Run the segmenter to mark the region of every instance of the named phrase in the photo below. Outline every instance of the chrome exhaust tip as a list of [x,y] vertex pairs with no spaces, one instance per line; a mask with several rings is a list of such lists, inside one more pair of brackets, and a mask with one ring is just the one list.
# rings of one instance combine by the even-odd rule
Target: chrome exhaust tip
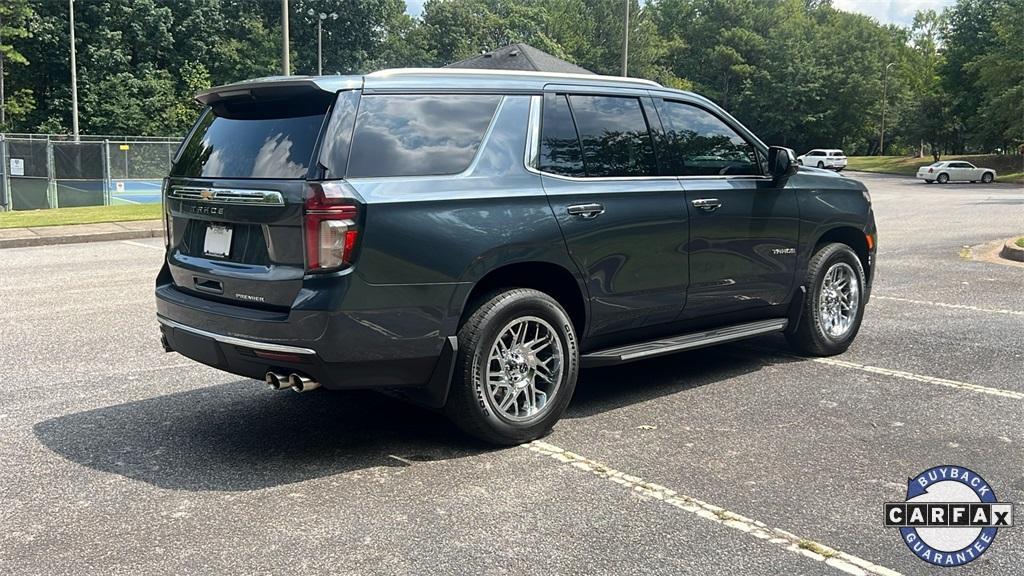
[[292,389],[298,393],[314,390],[320,386],[319,382],[317,381],[297,373],[293,373],[289,375],[288,380]]
[[266,383],[274,390],[281,390],[289,388],[293,386],[288,376],[270,371],[268,371],[265,376]]

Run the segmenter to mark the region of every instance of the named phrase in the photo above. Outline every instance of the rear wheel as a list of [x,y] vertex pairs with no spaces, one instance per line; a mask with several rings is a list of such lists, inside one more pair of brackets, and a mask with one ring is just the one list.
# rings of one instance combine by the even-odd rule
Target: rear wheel
[[799,324],[787,337],[791,346],[801,353],[819,356],[827,356],[841,353],[849,347],[859,330],[864,308],[863,303],[865,283],[865,274],[861,263],[855,252],[846,244],[832,243],[820,248],[811,259],[805,280],[808,289]]
[[492,294],[479,302],[458,333],[459,352],[446,412],[457,425],[471,435],[493,444],[512,445],[530,441],[546,434],[565,411],[574,391],[579,367],[579,351],[572,323],[564,309],[549,295],[532,289],[510,289]]
[[990,183],[994,180],[994,176],[992,172],[987,172],[983,174],[982,178],[982,182],[987,184]]
[[949,180],[949,176],[945,173],[942,173],[938,175],[937,179],[938,183],[942,184],[946,184]]

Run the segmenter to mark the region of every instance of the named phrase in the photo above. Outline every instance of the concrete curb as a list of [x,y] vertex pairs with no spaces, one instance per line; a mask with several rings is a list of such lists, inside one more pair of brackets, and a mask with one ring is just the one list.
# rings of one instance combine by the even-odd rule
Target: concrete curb
[[42,227],[19,229],[8,229],[0,230],[0,249],[29,247],[137,239],[163,237],[162,221],[155,221],[139,221],[133,222],[78,225],[54,227]]
[[1017,237],[1007,239],[1000,252],[1000,256],[1003,258],[1019,262],[1024,262],[1024,247],[1017,246],[1016,243]]

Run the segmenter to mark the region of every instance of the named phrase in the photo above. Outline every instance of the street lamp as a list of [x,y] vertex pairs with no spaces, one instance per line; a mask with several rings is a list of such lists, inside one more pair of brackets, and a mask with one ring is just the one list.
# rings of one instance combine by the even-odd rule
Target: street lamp
[[883,90],[882,107],[881,122],[880,143],[879,156],[884,155],[884,141],[885,117],[887,98],[887,77],[889,68],[895,64],[895,62],[890,62],[885,67],[883,74]]
[[321,12],[317,12],[310,8],[307,12],[309,16],[317,18],[317,45],[318,63],[317,74],[322,76],[322,23],[329,17],[333,20],[338,20],[338,14],[333,12],[329,14]]

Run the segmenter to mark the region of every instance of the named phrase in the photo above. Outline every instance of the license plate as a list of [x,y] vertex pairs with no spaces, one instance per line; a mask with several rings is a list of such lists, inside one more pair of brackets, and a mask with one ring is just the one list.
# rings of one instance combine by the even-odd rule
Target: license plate
[[231,226],[217,225],[208,225],[206,232],[204,244],[204,253],[210,256],[221,257],[221,258],[229,256],[231,244],[232,230]]

